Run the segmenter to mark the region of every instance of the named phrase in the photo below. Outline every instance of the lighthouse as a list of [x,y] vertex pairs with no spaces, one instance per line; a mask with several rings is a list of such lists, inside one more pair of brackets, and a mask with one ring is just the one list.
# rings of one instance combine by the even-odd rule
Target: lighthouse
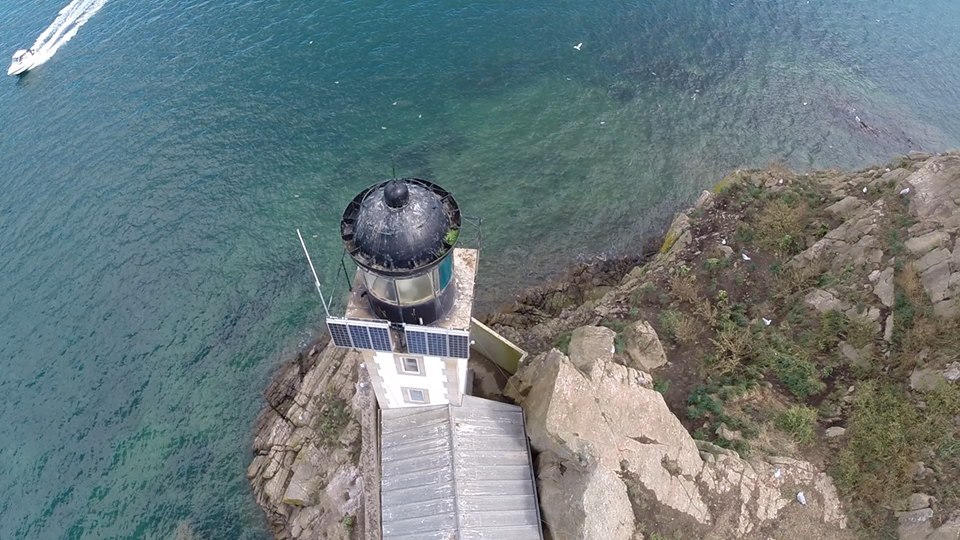
[[394,178],[367,187],[348,203],[339,225],[345,251],[357,266],[344,316],[327,316],[326,323],[334,346],[359,350],[379,407],[379,430],[371,430],[379,440],[380,487],[379,506],[366,509],[378,516],[383,539],[436,538],[510,538],[518,540],[543,540],[529,445],[525,433],[523,411],[516,405],[469,395],[472,371],[467,368],[472,351],[507,373],[514,373],[527,354],[472,317],[478,250],[460,246],[462,217],[454,196],[436,184],[419,178]]
[[340,223],[340,233],[346,251],[357,266],[345,314],[341,317],[328,316],[326,323],[335,346],[356,349],[361,352],[381,409],[447,404],[460,405],[469,385],[467,365],[471,346],[471,321],[478,250],[458,247],[462,222],[460,208],[452,195],[437,184],[418,178],[396,178],[377,183],[360,192],[346,207]]

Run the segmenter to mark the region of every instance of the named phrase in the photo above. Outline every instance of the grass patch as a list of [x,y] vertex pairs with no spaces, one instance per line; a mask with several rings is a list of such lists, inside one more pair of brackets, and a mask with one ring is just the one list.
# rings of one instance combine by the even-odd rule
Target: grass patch
[[817,417],[817,411],[811,408],[801,405],[797,405],[789,408],[779,413],[776,417],[774,422],[777,428],[788,434],[798,443],[802,445],[810,444],[815,438],[815,428]]
[[553,346],[567,356],[569,353],[569,346],[572,336],[572,332],[568,331],[563,333],[559,336]]
[[701,296],[701,289],[696,277],[693,273],[679,273],[670,277],[668,284],[671,293],[678,301],[686,303],[690,305],[695,305]]
[[709,363],[713,371],[719,375],[732,375],[742,369],[746,361],[752,357],[755,349],[755,341],[749,329],[740,326],[729,320],[723,322],[717,330],[715,338],[711,338],[711,342],[716,347]]
[[825,266],[821,261],[817,261],[797,266],[789,266],[776,274],[778,289],[775,294],[780,297],[785,298],[798,293],[804,293],[811,289],[820,285],[820,281],[826,270]]
[[[849,442],[839,455],[833,475],[839,487],[862,508],[876,509],[884,506],[889,507],[910,493],[907,475],[907,467],[918,451],[917,427],[920,421],[918,411],[909,401],[905,392],[898,387],[870,382],[863,385],[856,396],[854,413],[850,419],[848,432]],[[867,527],[883,527],[884,523],[880,516],[870,516],[867,512]]]
[[913,491],[912,479],[908,476],[910,463],[923,457],[927,466],[940,471],[933,493],[945,507],[954,507],[958,499],[957,487],[960,447],[957,443],[960,430],[954,418],[960,413],[960,388],[946,384],[923,397],[927,405],[922,412],[912,401],[909,393],[901,386],[874,381],[861,385],[854,403],[855,407],[849,422],[848,443],[840,453],[832,472],[839,488],[854,501],[858,517],[869,530],[881,530],[885,525],[885,516],[878,508],[895,508],[899,502]]
[[792,395],[800,399],[805,399],[820,393],[826,388],[825,383],[820,379],[818,367],[806,357],[802,352],[796,351],[791,354],[779,351],[775,351],[772,358],[771,367],[777,378]]
[[314,430],[317,435],[317,442],[324,446],[332,446],[340,437],[352,418],[348,403],[341,398],[324,394],[319,397],[320,401],[326,404],[320,414],[316,424]]
[[682,312],[675,310],[663,310],[658,316],[659,321],[664,335],[673,342],[681,345],[693,343],[696,339],[701,329],[701,327],[696,320]]
[[783,256],[789,256],[798,253],[804,249],[804,243],[805,227],[809,220],[809,209],[805,201],[785,195],[768,202],[758,213],[753,221],[753,227],[757,243],[769,250]]

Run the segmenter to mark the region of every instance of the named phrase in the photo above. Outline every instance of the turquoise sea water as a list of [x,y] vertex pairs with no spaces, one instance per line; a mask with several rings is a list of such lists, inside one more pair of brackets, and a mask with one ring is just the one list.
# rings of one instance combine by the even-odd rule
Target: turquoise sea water
[[[679,207],[731,169],[781,160],[796,168],[864,166],[912,149],[939,150],[960,146],[960,3],[944,0],[539,2],[333,2],[162,0],[149,4],[109,0],[52,59],[24,77],[0,79],[0,538],[167,538],[184,519],[207,538],[262,538],[267,534],[244,479],[253,421],[262,404],[261,393],[282,356],[316,332],[321,314],[294,230],[302,227],[324,277],[332,276],[340,259],[336,222],[347,201],[362,187],[396,173],[429,177],[454,192],[468,215],[485,219],[480,299],[488,309],[580,257],[629,252]],[[0,1],[0,53],[31,45],[65,3]]]

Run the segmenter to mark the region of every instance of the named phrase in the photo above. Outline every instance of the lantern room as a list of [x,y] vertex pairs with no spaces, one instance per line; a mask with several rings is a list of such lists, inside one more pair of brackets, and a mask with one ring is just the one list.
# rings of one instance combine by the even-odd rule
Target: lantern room
[[428,325],[443,317],[452,307],[456,297],[454,248],[459,237],[461,222],[460,209],[451,194],[432,182],[415,178],[385,180],[364,190],[348,204],[341,221],[341,236],[347,252],[359,268],[366,299],[373,314],[390,322]]

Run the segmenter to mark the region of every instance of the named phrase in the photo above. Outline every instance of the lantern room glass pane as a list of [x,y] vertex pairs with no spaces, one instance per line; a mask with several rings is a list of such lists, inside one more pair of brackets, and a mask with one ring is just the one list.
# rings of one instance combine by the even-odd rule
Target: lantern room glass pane
[[397,298],[396,291],[392,280],[377,275],[367,271],[363,271],[364,280],[367,290],[375,297],[381,300],[397,303]]
[[424,302],[431,299],[434,295],[430,272],[416,277],[407,279],[398,279],[396,283],[400,304],[416,304]]
[[453,261],[454,259],[452,250],[441,263],[437,266],[438,278],[438,291],[443,291],[451,281],[453,276]]

